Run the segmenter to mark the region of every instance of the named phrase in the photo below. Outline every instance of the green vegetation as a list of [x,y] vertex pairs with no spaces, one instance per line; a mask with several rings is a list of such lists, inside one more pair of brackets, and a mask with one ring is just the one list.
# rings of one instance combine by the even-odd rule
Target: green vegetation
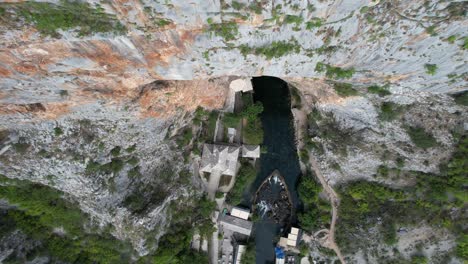
[[382,86],[374,85],[367,87],[368,92],[370,93],[380,95],[378,96],[383,97],[391,94],[391,93],[388,89],[388,85]]
[[243,127],[243,135],[244,143],[254,145],[259,145],[263,143],[263,132],[262,125],[260,119],[256,119],[252,121],[248,121],[246,126]]
[[217,36],[223,37],[225,41],[235,40],[238,34],[238,27],[237,23],[233,21],[232,21],[220,23],[215,24],[213,23],[209,24],[209,26],[208,31],[212,32]]
[[411,126],[406,128],[406,130],[412,141],[417,147],[425,149],[437,146],[437,142],[435,138],[429,133],[424,130],[424,128],[420,127],[411,127]]
[[173,201],[169,206],[168,211],[171,216],[171,225],[168,229],[168,232],[160,238],[157,251],[153,255],[146,257],[146,262],[142,261],[139,263],[168,264],[178,264],[193,263],[197,264],[208,263],[208,255],[190,250],[190,244],[193,234],[197,230],[202,237],[209,238],[215,230],[213,224],[210,219],[210,217],[216,206],[215,202],[210,200],[206,196],[199,197],[192,197],[187,200],[181,201]]
[[334,89],[338,95],[342,97],[346,97],[358,95],[358,91],[353,88],[351,84],[347,83],[334,83],[333,86]]
[[426,70],[426,73],[430,75],[435,75],[438,67],[436,66],[438,65],[432,64],[425,64],[424,66]]
[[131,153],[135,151],[136,149],[136,145],[135,144],[129,147],[125,150],[126,152]]
[[464,92],[463,92],[456,94],[453,95],[454,99],[456,103],[461,105],[468,106],[468,92],[466,91]]
[[454,215],[449,212],[463,210],[467,200],[465,187],[468,183],[468,161],[466,157],[468,153],[468,136],[461,136],[456,149],[448,163],[440,165],[440,175],[411,171],[407,171],[408,176],[416,180],[416,185],[401,189],[392,188],[379,183],[360,181],[350,183],[340,187],[339,192],[340,197],[339,218],[337,226],[337,240],[344,253],[357,251],[370,246],[362,243],[370,243],[375,240],[366,240],[360,238],[369,236],[368,230],[373,227],[379,228],[382,240],[388,244],[394,244],[396,240],[396,230],[398,226],[417,226],[423,223],[439,228],[443,227],[451,231],[457,238],[457,248],[456,253],[459,257],[467,259],[467,241],[463,231],[465,221],[462,215]]
[[193,136],[191,127],[188,127],[183,129],[182,134],[177,137],[176,141],[177,145],[181,148],[187,146],[191,141]]
[[237,1],[232,1],[232,5],[231,5],[233,9],[238,10],[238,11],[244,9],[246,5],[243,3],[241,3]]
[[[42,241],[35,253],[44,256],[50,256],[53,262],[86,263],[126,263],[130,261],[131,247],[105,234],[88,234],[84,227],[85,223],[89,227],[90,223],[88,216],[81,212],[77,206],[63,199],[63,193],[45,186],[24,181],[14,180],[1,176],[0,181],[9,184],[0,188],[0,198],[7,200],[11,204],[16,205],[18,209],[9,210],[6,216],[10,223],[14,223],[14,229],[19,229],[31,238]],[[63,228],[66,233],[59,235],[55,232],[55,228]]]
[[313,18],[307,22],[306,23],[306,29],[310,30],[314,28],[318,28],[322,26],[323,24],[323,19],[319,18]]
[[256,254],[255,243],[251,242],[247,244],[246,250],[242,256],[241,260],[241,264],[255,264],[256,262]]
[[395,103],[391,102],[383,102],[380,107],[380,111],[379,116],[380,120],[389,122],[390,121],[394,120],[400,115],[402,111],[402,107]]
[[113,158],[112,157],[111,162],[105,164],[101,164],[97,162],[93,161],[89,161],[86,168],[85,172],[88,174],[99,173],[116,173],[120,172],[123,168],[125,164],[121,159],[117,158]]
[[256,55],[262,55],[269,59],[275,58],[279,58],[288,54],[295,53],[299,53],[301,48],[299,44],[296,39],[292,39],[288,41],[275,41],[267,45],[259,47],[251,47],[247,45],[243,44],[244,45],[239,46],[240,52],[245,56],[252,53]]
[[113,16],[104,12],[103,8],[99,6],[94,7],[86,2],[71,0],[61,0],[58,5],[42,2],[26,2],[14,6],[17,10],[17,14],[28,22],[33,23],[40,32],[45,35],[58,36],[57,30],[67,30],[76,29],[80,36],[84,36],[99,32],[112,32],[118,34],[123,34],[126,30],[124,26]]
[[302,16],[292,15],[286,15],[284,21],[284,23],[289,24],[296,24],[297,26],[301,24],[302,24],[303,20]]
[[462,48],[464,49],[468,49],[468,36],[467,36],[463,38],[463,43]]
[[154,20],[154,24],[160,27],[163,27],[168,25],[172,23],[172,21],[167,19],[162,18],[158,18]]
[[426,32],[432,36],[436,36],[437,35],[436,31],[436,27],[437,26],[434,25],[430,26],[426,28]]
[[59,136],[63,134],[63,130],[59,127],[55,127],[54,130],[54,134],[55,136]]
[[355,72],[355,68],[344,69],[319,62],[316,64],[315,71],[318,72],[325,72],[325,74],[327,78],[336,79],[347,79],[352,77]]
[[450,44],[454,44],[456,40],[457,37],[454,35],[452,35],[448,37],[447,40]]
[[262,10],[263,10],[261,3],[262,2],[254,2],[256,1],[252,2],[249,6],[249,9],[256,14],[262,14]]
[[230,204],[235,205],[240,204],[242,200],[242,196],[245,190],[248,190],[255,179],[257,173],[255,169],[252,165],[247,162],[243,162],[236,177],[235,183],[233,187],[226,197],[226,201]]
[[121,147],[119,146],[114,147],[111,151],[112,152],[110,152],[113,157],[116,157],[120,155]]
[[360,13],[363,14],[368,12],[369,8],[368,6],[364,6],[360,9]]
[[466,261],[468,258],[468,236],[467,234],[463,234],[459,239],[457,242],[456,255],[462,259]]
[[319,194],[322,190],[321,186],[316,182],[312,173],[309,170],[306,175],[302,176],[298,185],[298,193],[300,198],[304,205],[304,212],[298,214],[298,219],[300,223],[301,228],[311,233],[315,231],[320,228],[326,227],[329,223],[331,219],[330,206],[327,202],[324,201],[319,198]]
[[14,142],[13,147],[17,152],[21,154],[25,154],[28,149],[30,148],[30,144],[23,142],[17,142],[19,143],[15,143]]

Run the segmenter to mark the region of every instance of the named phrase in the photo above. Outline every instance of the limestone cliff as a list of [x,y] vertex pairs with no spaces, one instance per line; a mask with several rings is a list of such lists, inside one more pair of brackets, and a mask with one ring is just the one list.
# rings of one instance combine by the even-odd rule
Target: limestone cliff
[[[322,91],[316,87],[329,85],[328,80],[346,78],[348,82],[361,88],[375,84],[386,84],[394,94],[390,101],[406,104],[421,102],[413,114],[407,113],[409,121],[422,122],[416,116],[420,113],[427,119],[436,118],[425,113],[425,108],[436,107],[447,127],[432,127],[441,145],[429,153],[417,152],[407,168],[428,172],[437,171],[436,166],[423,166],[426,159],[440,161],[450,155],[452,142],[446,128],[467,120],[455,119],[456,113],[466,114],[466,109],[454,106],[451,97],[431,93],[456,93],[467,89],[467,1],[428,1],[418,0],[390,1],[350,0],[266,1],[196,0],[187,1],[115,0],[103,1],[87,0],[97,22],[119,30],[86,30],[85,25],[51,31],[23,12],[34,10],[44,17],[52,9],[65,10],[70,7],[63,1],[40,1],[40,8],[34,9],[29,2],[9,0],[0,4],[0,173],[12,178],[25,179],[51,186],[66,193],[102,225],[110,224],[114,227],[113,234],[120,239],[129,239],[142,256],[151,250],[146,244],[145,233],[157,229],[156,239],[165,232],[167,203],[189,193],[192,185],[182,184],[162,180],[164,165],[169,163],[176,173],[189,168],[181,156],[182,150],[176,146],[174,138],[193,118],[193,111],[199,106],[209,109],[222,109],[228,96],[229,76],[248,76],[269,75],[284,78],[298,88],[308,100],[310,106],[319,98],[318,108],[326,112],[333,112],[341,128],[359,131],[365,128],[367,142],[379,141],[407,159],[412,155],[405,144],[393,146],[390,141],[409,142],[401,127],[386,124],[378,125],[375,104],[382,103],[378,97],[341,99],[332,94],[329,98],[310,95]],[[350,150],[354,158],[338,159],[334,152],[323,157],[322,164],[326,175],[334,184],[343,179],[341,172],[329,168],[329,164],[338,163],[349,178],[370,177],[382,162],[374,157],[382,152],[363,148]],[[144,185],[157,186],[162,193],[143,214],[136,214],[122,204],[131,194],[140,192],[151,198],[154,191],[144,189]],[[113,173],[90,173],[89,164],[110,164],[117,156],[123,163],[120,171]],[[132,159],[137,158],[140,177],[132,178],[128,175],[136,166]],[[350,76],[343,76],[332,71],[349,70]],[[111,153],[117,146],[120,150],[115,156]]]

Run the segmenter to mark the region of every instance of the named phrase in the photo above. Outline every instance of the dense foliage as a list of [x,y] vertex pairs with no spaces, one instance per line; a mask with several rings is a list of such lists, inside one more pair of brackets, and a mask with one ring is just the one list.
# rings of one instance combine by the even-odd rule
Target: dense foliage
[[316,182],[311,172],[308,172],[306,175],[302,176],[300,181],[298,185],[298,193],[301,200],[304,206],[304,211],[298,214],[298,218],[301,228],[311,233],[315,231],[328,225],[331,219],[330,206],[328,203],[319,198],[319,194],[322,190],[321,186]]
[[236,205],[241,203],[244,191],[249,189],[251,185],[255,179],[257,173],[255,169],[250,163],[244,162],[241,166],[237,175],[235,183],[233,187],[226,197],[227,202],[230,204]]
[[[35,240],[40,240],[42,244],[35,254],[52,257],[56,261],[60,260],[72,263],[109,263],[128,262],[132,252],[131,247],[107,234],[101,234],[95,232],[91,234],[85,231],[84,225],[89,223],[88,216],[81,212],[77,206],[63,199],[62,193],[48,187],[23,181],[9,179],[3,176],[0,179],[4,185],[0,187],[0,197],[17,206],[17,209],[9,210],[5,217],[14,225],[14,229],[18,229]],[[60,227],[65,231],[61,235],[55,231]]]
[[214,210],[216,205],[214,201],[209,200],[205,195],[199,198],[193,198],[183,201],[174,201],[170,206],[169,210],[171,217],[171,224],[166,234],[160,238],[157,251],[153,255],[140,260],[141,263],[164,264],[183,264],[187,263],[202,264],[208,263],[208,258],[205,254],[190,250],[190,244],[193,234],[197,231],[203,237],[208,238],[214,232],[215,228],[210,218],[211,214]]
[[368,247],[364,239],[356,239],[356,237],[368,237],[367,230],[372,227],[378,227],[384,242],[391,245],[397,242],[396,232],[397,226],[417,226],[423,223],[439,228],[443,227],[451,230],[454,235],[459,237],[456,253],[459,257],[466,259],[467,253],[466,239],[462,234],[466,231],[464,225],[466,221],[463,214],[457,213],[465,207],[467,202],[466,189],[468,185],[468,162],[466,158],[468,154],[468,140],[465,135],[460,140],[456,150],[447,165],[442,165],[439,175],[411,171],[407,174],[416,180],[416,185],[406,189],[398,189],[389,187],[382,184],[362,181],[353,182],[341,187],[339,191],[341,199],[339,210],[339,222],[337,226],[337,239],[341,248],[346,252],[355,252],[360,249]]

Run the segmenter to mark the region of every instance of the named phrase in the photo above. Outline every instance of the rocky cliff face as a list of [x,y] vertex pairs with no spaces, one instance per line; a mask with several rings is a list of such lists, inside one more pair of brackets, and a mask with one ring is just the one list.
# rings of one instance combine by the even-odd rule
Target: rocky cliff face
[[[172,137],[192,119],[192,113],[198,105],[208,109],[222,109],[228,94],[229,76],[246,76],[269,75],[286,78],[305,94],[311,93],[327,79],[343,78],[331,72],[335,66],[352,72],[347,81],[356,85],[388,84],[392,92],[398,93],[391,100],[406,104],[422,101],[414,111],[422,113],[433,104],[444,114],[439,117],[451,126],[453,113],[462,111],[450,105],[447,95],[421,97],[421,92],[452,93],[466,89],[467,2],[461,1],[259,1],[210,1],[88,0],[89,6],[103,14],[101,24],[107,19],[111,25],[122,24],[126,30],[107,32],[94,31],[83,33],[83,25],[77,28],[57,29],[52,34],[21,12],[32,8],[22,1],[8,1],[0,4],[0,116],[1,140],[0,173],[12,178],[21,178],[51,186],[65,192],[102,225],[110,223],[115,227],[113,234],[122,239],[129,238],[140,254],[148,253],[144,237],[146,231],[157,229],[164,233],[166,204],[170,201],[186,194],[190,187],[158,179],[166,163],[178,171],[189,168],[183,161]],[[381,141],[392,148],[391,141],[407,142],[408,138],[400,129],[377,124],[374,104],[381,104],[378,98],[337,99],[333,96],[319,107],[325,111],[333,111],[343,129],[368,129],[364,138],[370,142]],[[335,159],[352,179],[371,174],[383,162],[368,157],[378,155],[372,150],[353,149],[350,159]],[[122,204],[131,194],[141,192],[150,197],[142,187],[148,185],[159,187],[163,194],[142,214],[136,214]],[[414,163],[405,165],[413,169],[435,171],[435,167],[422,165],[425,159],[441,160],[450,154],[443,148],[453,143],[443,129],[434,127],[443,152],[419,153]],[[92,164],[111,164],[114,158],[122,162],[120,170],[110,173],[94,173]],[[43,15],[55,8],[65,6],[61,1],[41,1]],[[326,175],[334,182],[341,181],[337,171],[329,170]],[[404,157],[412,156],[402,144],[394,150]],[[408,113],[415,123],[422,121]],[[117,146],[120,153],[111,154]],[[428,121],[436,117],[426,115]],[[334,159],[332,154],[325,159]]]

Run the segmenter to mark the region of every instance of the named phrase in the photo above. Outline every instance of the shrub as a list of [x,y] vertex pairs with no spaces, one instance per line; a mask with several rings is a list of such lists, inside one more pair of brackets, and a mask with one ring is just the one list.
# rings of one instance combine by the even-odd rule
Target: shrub
[[248,105],[242,112],[241,115],[246,118],[247,118],[248,121],[253,121],[257,120],[259,116],[263,111],[264,110],[263,105],[261,102],[258,101],[253,104]]
[[110,153],[111,153],[111,155],[115,157],[120,155],[121,147],[119,146],[117,146],[113,148]]
[[228,41],[236,39],[236,38],[238,34],[238,27],[237,23],[233,21],[228,21],[230,22],[226,22],[215,24],[209,24],[209,31],[214,32],[214,34],[223,38],[224,38],[224,40]]
[[30,144],[26,143],[18,142],[20,143],[17,143],[13,144],[14,149],[19,153],[21,154],[25,154],[28,149],[30,148]]
[[54,130],[54,132],[55,136],[59,136],[63,134],[63,130],[59,127],[55,127]]
[[334,83],[333,86],[334,89],[338,95],[343,97],[354,96],[358,94],[358,91],[353,88],[352,89],[352,85],[348,83]]
[[401,112],[401,107],[397,104],[390,102],[385,102],[380,106],[380,110],[379,117],[382,121],[390,121],[394,120],[398,117]]
[[241,3],[237,1],[232,1],[232,8],[236,10],[240,10],[244,8],[245,8],[245,4],[243,3]]
[[139,162],[138,158],[134,157],[131,157],[128,161],[127,159],[127,163],[133,166],[137,165]]
[[77,29],[80,36],[83,36],[98,32],[111,32],[119,34],[125,33],[126,29],[114,16],[104,13],[104,9],[100,7],[91,7],[90,3],[72,0],[61,0],[58,5],[42,2],[29,2],[17,5],[18,11],[18,15],[22,17],[27,21],[33,23],[40,32],[45,35],[58,36],[57,30],[61,29],[64,30]]
[[454,99],[456,103],[461,105],[468,106],[468,92],[466,91],[464,92],[453,95]]
[[254,53],[257,55],[262,55],[269,59],[275,58],[279,58],[285,55],[293,53],[299,53],[301,48],[301,47],[295,38],[292,39],[288,41],[274,41],[271,43],[267,45],[259,47],[254,48]]
[[390,90],[389,92],[386,86],[382,86],[374,85],[367,88],[368,92],[373,94],[377,94],[381,97],[383,97],[391,94]]
[[260,2],[253,2],[249,5],[249,9],[255,13],[256,14],[261,14],[262,12],[262,7]]
[[406,130],[412,141],[416,146],[425,149],[433,147],[437,145],[437,141],[436,140],[431,134],[426,132],[422,127],[407,127]]
[[457,240],[456,255],[461,258],[465,260],[468,259],[468,235],[464,234]]
[[302,16],[292,15],[286,15],[286,16],[284,20],[285,23],[288,24],[293,24],[293,23],[297,25],[300,25],[303,21],[303,20]]
[[468,36],[463,38],[463,43],[462,48],[464,49],[468,49]]
[[244,143],[249,144],[255,145],[259,145],[263,143],[263,135],[264,137],[261,121],[257,119],[253,121],[248,121],[246,126],[243,127],[243,135]]
[[257,172],[253,166],[246,162],[242,163],[238,173],[236,177],[235,183],[233,187],[225,199],[231,204],[236,205],[241,203],[242,199],[243,192],[249,190],[250,186],[254,181],[256,177]]
[[326,77],[330,78],[343,79],[347,79],[352,77],[355,71],[354,68],[344,69],[337,67],[327,65]]
[[449,43],[454,44],[456,40],[456,36],[454,35],[452,35],[448,37],[447,40]]
[[327,78],[338,79],[344,79],[351,78],[355,72],[354,68],[343,69],[339,67],[332,66],[321,62],[316,63],[315,71],[318,72],[324,72],[325,70],[325,74]]
[[426,73],[431,75],[435,75],[438,67],[436,66],[438,65],[432,64],[425,64],[424,66],[426,70]]
[[437,26],[434,25],[430,26],[426,28],[426,32],[432,36],[436,36],[437,35],[436,31],[436,27]]
[[131,153],[135,151],[136,149],[136,145],[135,144],[131,146],[126,149],[126,152]]
[[307,22],[306,23],[306,29],[310,30],[311,29],[321,27],[323,24],[323,20],[320,18],[313,18]]
[[388,167],[384,165],[380,165],[377,170],[377,174],[383,177],[387,177],[389,172],[389,168]]

